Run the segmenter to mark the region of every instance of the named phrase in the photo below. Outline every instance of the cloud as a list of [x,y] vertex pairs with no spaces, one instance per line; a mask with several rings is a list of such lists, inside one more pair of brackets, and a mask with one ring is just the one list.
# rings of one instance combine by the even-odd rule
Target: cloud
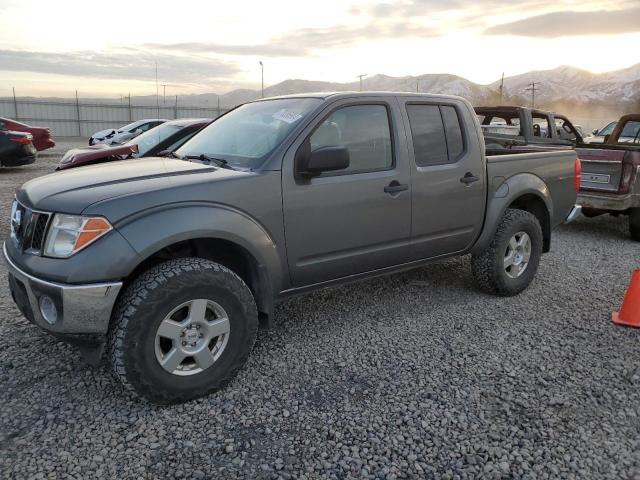
[[234,64],[208,58],[167,55],[149,55],[140,50],[130,53],[113,53],[81,51],[69,53],[58,53],[0,49],[0,64],[5,71],[18,71],[110,79],[155,80],[155,64],[156,60],[163,80],[179,83],[203,83],[230,76],[240,71]]
[[413,22],[401,20],[394,20],[387,22],[369,22],[360,26],[335,25],[328,27],[317,27],[297,29],[274,37],[262,44],[249,45],[201,43],[196,42],[186,43],[162,44],[154,43],[143,46],[158,51],[170,51],[187,55],[198,54],[216,54],[238,56],[254,56],[297,57],[307,56],[318,50],[349,47],[363,41],[375,41],[381,39],[386,39],[416,37],[432,37],[438,33],[433,29]]
[[578,12],[574,11],[560,11],[531,17],[510,23],[498,25],[485,30],[486,35],[515,35],[519,36],[553,38],[566,36],[604,35],[640,32],[640,8],[635,7],[623,10]]

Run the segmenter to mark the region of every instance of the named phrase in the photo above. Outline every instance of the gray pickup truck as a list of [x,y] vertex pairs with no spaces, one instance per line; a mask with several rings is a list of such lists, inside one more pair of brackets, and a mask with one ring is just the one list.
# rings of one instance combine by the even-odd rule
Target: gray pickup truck
[[173,158],[149,158],[63,171],[29,181],[17,191],[11,217],[11,237],[4,246],[12,295],[23,314],[42,329],[79,346],[86,359],[97,363],[105,350],[115,373],[127,388],[155,403],[166,404],[188,400],[220,388],[243,366],[251,350],[260,324],[268,325],[276,303],[290,296],[331,285],[421,266],[431,261],[470,253],[473,276],[482,290],[499,295],[514,295],[525,289],[534,278],[542,253],[550,250],[551,229],[563,221],[576,200],[577,155],[571,150],[486,157],[481,129],[471,105],[463,99],[445,96],[371,93],[342,93],[281,97],[245,104],[220,117],[173,153]]

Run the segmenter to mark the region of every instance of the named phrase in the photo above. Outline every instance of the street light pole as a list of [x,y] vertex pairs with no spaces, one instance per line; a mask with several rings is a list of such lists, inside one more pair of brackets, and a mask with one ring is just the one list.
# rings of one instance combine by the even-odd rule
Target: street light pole
[[360,84],[360,91],[362,91],[363,81],[363,77],[367,76],[367,74],[361,74],[357,76],[359,78]]
[[261,97],[264,98],[264,66],[262,61],[259,61],[259,63],[261,67]]

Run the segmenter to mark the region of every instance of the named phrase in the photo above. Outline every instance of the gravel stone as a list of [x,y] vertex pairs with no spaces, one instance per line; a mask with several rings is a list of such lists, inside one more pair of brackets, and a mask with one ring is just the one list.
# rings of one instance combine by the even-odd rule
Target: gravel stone
[[[0,478],[95,478],[356,479],[488,478],[539,479],[599,479],[640,478],[640,331],[613,326],[609,314],[619,308],[632,270],[639,267],[640,244],[630,241],[625,220],[605,216],[591,219],[582,218],[553,232],[552,251],[542,257],[539,273],[530,288],[515,298],[499,298],[480,293],[473,284],[468,257],[447,260],[424,268],[295,297],[276,307],[273,330],[261,332],[247,366],[222,392],[182,405],[158,408],[128,396],[105,367],[91,368],[82,363],[79,352],[33,326],[18,313],[4,281],[0,283]],[[54,151],[41,154],[34,165],[0,171],[0,233],[6,239],[13,190],[27,180],[51,172],[61,154],[75,144],[61,141]],[[6,277],[6,268],[1,264],[0,276]]]

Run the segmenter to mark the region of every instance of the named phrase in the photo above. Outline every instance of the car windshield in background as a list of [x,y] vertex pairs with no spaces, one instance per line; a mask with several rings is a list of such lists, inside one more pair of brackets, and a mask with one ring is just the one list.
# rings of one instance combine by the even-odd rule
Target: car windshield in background
[[628,121],[625,125],[621,134],[620,137],[629,138],[637,141],[639,136],[640,126],[640,121]]
[[323,101],[319,98],[292,98],[262,101],[243,105],[221,117],[200,132],[175,152],[180,156],[197,157],[201,155],[224,160],[233,166],[244,168],[253,168],[266,158],[302,120],[310,112]]
[[177,132],[182,128],[175,125],[162,124],[145,132],[124,144],[127,145],[138,145],[138,156],[143,156],[150,150],[161,142]]
[[610,135],[617,124],[617,122],[612,122],[598,132],[598,136],[603,136]]

